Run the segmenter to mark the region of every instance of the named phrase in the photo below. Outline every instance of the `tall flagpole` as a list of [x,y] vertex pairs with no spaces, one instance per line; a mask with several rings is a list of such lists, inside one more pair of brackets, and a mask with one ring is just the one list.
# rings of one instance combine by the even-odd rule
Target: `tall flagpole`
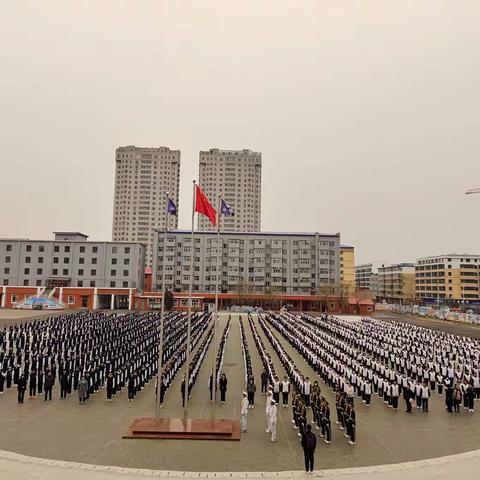
[[191,322],[192,308],[192,300],[193,278],[195,252],[194,237],[194,221],[196,201],[196,181],[193,179],[193,205],[192,210],[191,233],[191,255],[190,276],[189,295],[187,329],[186,364],[185,385],[184,419],[185,425],[188,418],[188,407],[189,379],[190,371],[189,373],[190,353]]
[[165,298],[166,290],[165,286],[166,264],[165,266],[166,259],[167,239],[169,208],[169,192],[166,193],[165,220],[165,224],[163,246],[162,280],[162,301],[161,306],[160,329],[160,336],[158,358],[157,387],[156,410],[157,418],[159,415],[159,410],[163,377],[163,352],[164,330],[164,320]]
[[217,347],[217,335],[218,313],[219,280],[221,267],[221,256],[223,253],[223,246],[221,243],[220,229],[221,201],[221,194],[218,195],[217,212],[217,255],[216,276],[215,301],[214,324],[213,350],[212,357],[212,394],[213,403],[212,412],[212,423],[216,422],[215,421],[216,395],[217,385],[216,355]]

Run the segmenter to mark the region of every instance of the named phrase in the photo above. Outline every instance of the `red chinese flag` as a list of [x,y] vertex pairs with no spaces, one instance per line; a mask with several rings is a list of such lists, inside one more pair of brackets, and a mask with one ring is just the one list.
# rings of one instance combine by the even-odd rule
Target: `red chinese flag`
[[198,185],[196,185],[195,202],[195,211],[208,217],[212,224],[216,226],[216,210],[212,206],[203,192]]

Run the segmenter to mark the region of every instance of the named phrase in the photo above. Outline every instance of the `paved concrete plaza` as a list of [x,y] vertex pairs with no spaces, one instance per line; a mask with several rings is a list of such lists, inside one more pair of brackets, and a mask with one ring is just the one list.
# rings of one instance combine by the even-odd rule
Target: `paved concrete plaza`
[[[239,442],[150,440],[121,440],[122,433],[135,417],[155,415],[154,387],[151,383],[138,395],[133,403],[127,403],[125,390],[110,403],[106,403],[105,392],[101,390],[90,399],[86,407],[79,407],[75,393],[65,401],[59,401],[60,391],[56,384],[53,402],[45,402],[39,397],[35,400],[28,400],[22,405],[16,404],[16,390],[10,390],[0,397],[0,449],[37,457],[92,464],[148,469],[202,472],[254,472],[303,470],[303,456],[295,430],[291,426],[291,410],[279,408],[279,419],[277,429],[277,443],[271,444],[265,430],[264,398],[257,393],[255,409],[248,412],[249,429]],[[332,422],[333,442],[329,446],[320,441],[316,456],[316,466],[320,469],[336,469],[407,462],[455,454],[476,449],[480,444],[479,413],[446,414],[443,397],[433,396],[429,414],[424,414],[417,410],[411,415],[392,411],[374,395],[370,409],[357,400],[357,445],[349,446],[337,425]],[[217,407],[218,417],[239,419],[239,409],[244,380],[243,361],[241,356],[238,314],[232,314],[232,324],[226,347],[224,370],[228,378],[227,404]],[[190,416],[207,418],[210,414],[207,383],[211,365],[211,349],[192,393]],[[166,402],[162,414],[166,416],[182,416],[179,375],[166,395]],[[261,365],[246,317],[242,315],[258,386],[261,370]],[[317,378],[296,351],[284,342],[289,353],[302,371],[312,379]],[[263,332],[258,328],[279,375],[284,376],[283,368]],[[334,421],[334,394],[321,383],[323,393],[331,403]],[[222,313],[219,332],[223,330],[227,316]],[[30,478],[20,476],[8,478]]]

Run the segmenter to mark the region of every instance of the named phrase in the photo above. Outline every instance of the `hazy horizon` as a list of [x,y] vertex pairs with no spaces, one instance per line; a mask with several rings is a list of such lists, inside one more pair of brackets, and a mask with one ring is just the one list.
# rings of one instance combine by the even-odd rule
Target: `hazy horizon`
[[1,222],[0,237],[53,238],[52,231],[69,230],[85,232],[93,240],[111,240],[115,155],[117,146],[165,146],[181,150],[181,172],[179,228],[189,229],[191,210],[191,180],[198,178],[198,151],[211,148],[262,151],[262,231],[298,231],[341,232],[341,243],[355,246],[357,264],[372,261],[403,262],[430,255],[454,253],[480,253],[480,195],[465,196],[466,189],[480,186],[479,105],[480,55],[479,2],[468,0],[462,2],[425,0],[343,2],[276,0],[229,2],[215,0],[171,2],[155,1],[134,2],[106,0],[78,2],[33,1],[4,3],[0,24],[2,74],[0,78],[0,140],[2,147],[0,183]]

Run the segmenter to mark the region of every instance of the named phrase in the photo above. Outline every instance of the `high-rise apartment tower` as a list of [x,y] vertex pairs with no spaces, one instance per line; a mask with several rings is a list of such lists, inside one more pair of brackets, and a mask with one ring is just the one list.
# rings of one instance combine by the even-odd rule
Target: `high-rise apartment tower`
[[[180,150],[171,150],[167,147],[149,148],[127,146],[117,148],[115,158],[116,162],[112,240],[123,242],[138,242],[146,244],[146,263],[149,267],[152,263],[152,253],[153,237],[155,228],[165,229],[165,218],[166,192],[169,192],[170,197],[178,207],[179,195],[180,161]],[[169,229],[178,229],[178,221],[176,216],[169,216]]]
[[[227,150],[211,149],[207,151],[200,151],[199,160],[199,184],[216,209],[218,195],[221,194],[227,203],[234,209],[235,215],[230,217],[222,217],[221,230],[236,232],[259,232],[261,228],[261,178],[262,162],[261,153],[248,150]],[[206,231],[215,229],[207,218],[200,217],[198,226],[199,230]]]

